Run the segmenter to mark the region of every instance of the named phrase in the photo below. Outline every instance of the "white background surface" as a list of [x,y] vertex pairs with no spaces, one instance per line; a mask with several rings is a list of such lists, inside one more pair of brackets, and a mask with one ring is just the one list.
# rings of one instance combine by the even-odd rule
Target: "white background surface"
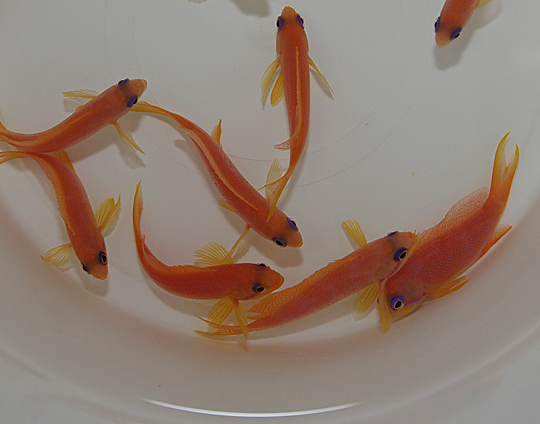
[[[0,300],[0,409],[6,422],[174,423],[259,422],[271,423],[534,422],[540,411],[536,398],[540,367],[539,252],[540,125],[540,43],[537,36],[538,1],[494,1],[477,11],[459,39],[441,50],[434,43],[433,25],[443,2],[423,0],[393,2],[340,0],[332,2],[299,0],[293,5],[305,20],[311,55],[336,92],[331,98],[313,76],[310,134],[304,157],[279,205],[299,226],[305,240],[302,249],[281,249],[253,234],[243,262],[265,262],[283,274],[289,287],[333,260],[347,255],[353,247],[340,228],[341,221],[355,217],[371,240],[394,230],[422,230],[435,225],[458,199],[489,183],[496,146],[505,133],[510,131],[508,155],[518,143],[522,156],[504,219],[515,227],[468,275],[472,282],[453,296],[428,304],[381,336],[376,313],[355,322],[349,300],[297,323],[253,335],[247,344],[237,340],[221,342],[198,337],[192,330],[205,328],[193,315],[205,315],[212,303],[178,299],[160,290],[141,272],[132,236],[131,203],[136,183],[141,179],[145,205],[142,226],[152,251],[167,264],[192,263],[192,252],[213,240],[229,248],[244,227],[240,219],[217,206],[218,196],[191,141],[162,120],[132,112],[122,119],[147,155],[129,153],[112,127],[67,150],[95,206],[106,197],[123,196],[119,221],[106,240],[110,261],[108,280],[102,282],[85,275],[75,261],[67,272],[54,269],[38,259],[46,250],[67,240],[52,187],[37,165],[26,160],[0,166],[0,260],[3,278]],[[149,87],[142,99],[180,113],[209,131],[222,118],[224,148],[254,187],[262,186],[271,161],[277,156],[286,167],[289,154],[272,148],[288,136],[285,103],[262,106],[259,91],[260,76],[275,56],[275,19],[287,3],[261,0],[46,2],[4,0],[0,4],[0,105],[5,125],[14,131],[35,132],[54,126],[74,110],[74,103],[63,99],[60,92],[87,87],[101,92],[124,77],[147,79]]]

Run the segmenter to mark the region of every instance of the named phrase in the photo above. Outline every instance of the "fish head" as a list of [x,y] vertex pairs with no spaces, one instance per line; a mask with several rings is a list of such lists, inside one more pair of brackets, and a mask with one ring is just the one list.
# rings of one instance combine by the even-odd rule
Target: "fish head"
[[476,8],[478,6],[477,1],[471,0],[465,0],[467,1],[458,2],[446,1],[439,16],[435,22],[434,26],[435,30],[435,36],[436,42],[439,47],[443,47],[449,44],[450,42],[459,37],[463,29],[470,19]]
[[246,268],[246,275],[250,275],[247,281],[233,297],[239,300],[257,299],[281,287],[284,281],[284,277],[278,272],[273,270],[264,263],[260,263],[258,264],[237,264]]
[[77,255],[81,263],[83,270],[87,273],[98,279],[102,280],[106,278],[108,274],[108,257],[104,246],[103,249],[93,253],[84,255],[84,257]]
[[307,43],[304,27],[304,19],[297,13],[295,9],[287,5],[282,11],[281,15],[277,19],[276,23],[277,29],[277,37],[276,48],[279,55],[281,48],[281,43],[286,41],[281,40],[289,40],[293,37],[297,40],[302,40]]
[[280,210],[276,209],[270,220],[270,226],[273,230],[270,238],[275,244],[281,247],[301,247],[303,244],[303,240],[300,232],[294,220],[288,217]]
[[439,47],[443,47],[449,44],[453,40],[459,37],[462,31],[462,26],[452,26],[446,25],[445,21],[441,20],[441,17],[438,17],[435,23],[435,38],[436,42]]
[[146,80],[142,79],[131,79],[127,78],[118,82],[115,86],[119,97],[119,101],[126,106],[128,110],[132,108],[137,102],[147,88],[147,84]]

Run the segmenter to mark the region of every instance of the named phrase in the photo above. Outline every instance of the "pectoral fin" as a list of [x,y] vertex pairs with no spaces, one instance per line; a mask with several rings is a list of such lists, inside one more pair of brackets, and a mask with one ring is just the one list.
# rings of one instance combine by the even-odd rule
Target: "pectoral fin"
[[96,209],[94,213],[95,218],[98,229],[103,233],[114,224],[119,214],[119,210],[120,194],[117,201],[115,204],[114,198],[109,198],[100,203]]
[[378,302],[380,321],[383,334],[387,332],[390,328],[392,319],[388,308],[388,304],[386,294],[384,291],[384,285],[386,281],[376,283],[379,297],[379,304]]
[[479,8],[485,5],[491,1],[492,0],[480,0],[477,6],[477,8]]
[[426,300],[433,300],[445,296],[454,292],[458,290],[463,287],[466,283],[471,280],[465,280],[466,276],[461,277],[457,278],[446,283],[442,285],[438,288],[432,291],[425,291]]
[[79,89],[81,90],[77,90],[67,91],[62,93],[64,97],[87,98],[92,99],[98,96],[99,94],[97,91],[89,89]]
[[117,122],[112,122],[112,124],[116,129],[122,140],[125,145],[133,151],[137,151],[144,154],[144,151],[138,146],[134,140],[133,136],[127,128],[121,124]]
[[53,248],[47,251],[44,256],[41,256],[42,260],[49,263],[54,266],[60,267],[66,264],[70,259],[74,253],[71,243],[61,245]]
[[210,310],[207,317],[207,320],[213,323],[218,324],[222,324],[223,322],[229,315],[233,311],[235,304],[234,306],[235,301],[229,298],[225,298],[216,303]]
[[355,219],[350,219],[342,222],[342,227],[344,230],[353,240],[359,247],[361,247],[367,244],[367,241],[363,231],[360,225]]
[[[326,78],[319,70],[315,64],[311,57],[309,57],[309,63],[310,65],[320,78],[321,78],[332,94],[334,94],[334,93],[328,82]],[[489,1],[491,0],[487,0]]]
[[263,104],[269,88],[272,81],[277,70],[281,64],[280,58],[276,58],[268,67],[263,74],[261,81],[262,100]]
[[196,261],[198,265],[203,266],[214,266],[228,264],[234,264],[233,260],[229,252],[222,246],[215,242],[211,242],[195,252],[194,255],[197,259]]
[[367,312],[377,299],[378,293],[376,284],[372,284],[367,287],[363,289],[359,292],[358,297],[353,306],[354,314],[354,319],[359,319]]
[[273,87],[271,95],[270,102],[272,106],[275,106],[283,96],[284,94],[284,85],[283,80],[282,73],[280,72]]

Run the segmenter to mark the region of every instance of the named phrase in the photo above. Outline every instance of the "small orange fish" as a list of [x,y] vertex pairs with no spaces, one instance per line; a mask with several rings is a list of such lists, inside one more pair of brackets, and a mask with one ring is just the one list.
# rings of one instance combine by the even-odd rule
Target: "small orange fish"
[[286,6],[277,20],[277,32],[276,47],[278,58],[271,63],[264,73],[261,82],[261,88],[264,99],[275,74],[281,65],[281,70],[276,80],[271,96],[271,104],[275,105],[283,94],[285,94],[291,139],[274,147],[283,151],[290,149],[290,159],[289,166],[285,174],[278,180],[266,186],[271,190],[272,194],[270,201],[270,218],[284,189],[299,161],[306,143],[308,132],[310,116],[310,78],[309,71],[310,65],[328,87],[332,91],[326,79],[318,69],[308,54],[309,49],[307,37],[304,28],[304,20],[293,8]]
[[[343,258],[332,262],[295,286],[273,293],[250,309],[249,312],[258,314],[254,320],[247,325],[247,331],[258,331],[279,326],[312,314],[330,306],[356,293],[360,294],[353,309],[362,313],[365,309],[364,304],[373,302],[372,294],[377,294],[370,287],[380,283],[398,271],[412,253],[416,243],[416,235],[408,232],[394,232],[367,245],[359,224],[351,220],[343,224],[346,230],[361,247]],[[233,335],[245,333],[241,327],[223,325],[206,321],[216,332],[197,332],[209,335]]]
[[116,121],[129,111],[146,89],[148,83],[142,79],[125,79],[100,94],[91,90],[72,91],[63,93],[67,97],[93,97],[93,100],[85,104],[63,121],[50,129],[42,132],[30,134],[18,133],[8,130],[0,122],[0,140],[5,142],[21,150],[37,153],[52,152],[65,149],[84,140],[110,124],[115,126],[123,141],[129,148],[143,153],[134,141],[129,131]]
[[441,12],[435,23],[436,42],[439,47],[443,47],[447,45],[453,40],[458,38],[466,24],[468,23],[473,14],[476,9],[486,4],[492,0],[446,0]]
[[143,200],[139,181],[135,194],[133,206],[133,224],[137,249],[140,261],[146,273],[161,288],[174,295],[181,297],[195,299],[222,299],[211,310],[208,315],[208,319],[219,324],[234,310],[240,326],[245,330],[246,319],[244,310],[238,301],[258,298],[279,288],[285,280],[282,275],[263,264],[257,264],[245,263],[235,264],[232,259],[231,254],[218,244],[212,243],[195,253],[207,267],[201,267],[189,265],[167,266],[157,259],[147,246],[140,226],[143,207]]
[[48,251],[41,259],[56,266],[62,266],[69,260],[74,252],[82,264],[83,270],[94,277],[102,280],[106,278],[108,273],[108,259],[105,244],[102,233],[116,221],[118,215],[120,196],[115,204],[113,197],[107,199],[100,204],[94,214],[83,185],[74,170],[66,154],[62,151],[57,152],[57,158],[44,154],[17,151],[10,151],[8,152],[0,152],[0,163],[19,158],[31,158],[38,163],[52,183],[56,193],[59,209],[71,243],[59,246]]
[[[277,209],[269,220],[269,201],[256,191],[234,165],[220,145],[221,120],[213,131],[211,136],[194,123],[179,115],[145,102],[141,102],[132,108],[133,111],[155,113],[171,118],[179,124],[181,129],[187,133],[194,142],[216,187],[223,197],[222,206],[238,214],[246,223],[246,228],[239,240],[245,235],[250,228],[280,246],[299,247],[303,244],[302,237],[295,222],[284,214],[281,210]],[[270,169],[267,180],[267,184],[282,176],[279,164],[276,160]],[[267,198],[270,190],[267,190]]]
[[418,245],[414,253],[400,271],[386,281],[379,295],[379,306],[383,331],[390,329],[391,322],[412,313],[425,301],[435,299],[458,290],[467,282],[461,274],[475,263],[503,236],[512,228],[508,225],[498,225],[505,208],[519,159],[519,150],[517,146],[508,165],[505,154],[506,134],[499,144],[496,153],[491,186],[490,190],[486,187],[473,192],[456,203],[441,222],[434,227],[421,233],[418,238]]

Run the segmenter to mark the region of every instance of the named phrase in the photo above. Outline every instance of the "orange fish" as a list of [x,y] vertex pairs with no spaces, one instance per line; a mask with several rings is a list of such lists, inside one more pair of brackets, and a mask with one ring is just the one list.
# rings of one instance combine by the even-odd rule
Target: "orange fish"
[[261,88],[263,95],[263,101],[276,72],[281,65],[281,71],[276,80],[271,96],[271,104],[275,105],[282,95],[285,94],[291,139],[274,147],[283,151],[290,149],[290,159],[289,166],[285,174],[278,180],[266,186],[271,190],[272,194],[270,201],[270,218],[284,189],[299,161],[305,146],[308,133],[310,114],[310,78],[309,71],[310,65],[328,87],[332,91],[326,79],[318,69],[308,54],[309,49],[307,37],[304,28],[304,20],[292,7],[286,6],[277,20],[277,34],[276,47],[278,58],[272,62],[263,75],[261,83]]
[[505,208],[516,169],[519,159],[519,150],[517,146],[509,164],[505,155],[506,134],[499,144],[496,152],[491,187],[477,190],[457,202],[438,225],[421,233],[418,238],[418,246],[403,268],[385,283],[379,297],[379,306],[383,331],[386,332],[390,327],[391,322],[412,313],[425,301],[437,298],[456,291],[466,283],[465,276],[459,276],[474,264],[503,236],[512,228],[508,225],[498,225]]
[[8,130],[0,123],[0,140],[22,150],[37,153],[52,152],[65,149],[84,140],[110,124],[115,126],[123,141],[129,148],[143,153],[134,141],[129,131],[116,121],[129,111],[146,89],[148,83],[142,79],[125,79],[100,94],[91,90],[72,91],[63,93],[67,97],[93,97],[93,100],[85,104],[63,121],[50,129],[42,132],[30,134],[18,133]]
[[[363,313],[365,304],[374,301],[370,297],[373,292],[366,289],[380,283],[398,271],[413,251],[416,243],[416,235],[408,232],[394,232],[367,245],[359,224],[351,220],[343,224],[346,230],[360,246],[357,250],[317,271],[297,285],[270,295],[248,311],[257,314],[256,319],[247,325],[247,331],[258,331],[279,326],[312,314],[330,306],[356,293],[360,294],[353,309]],[[243,333],[243,329],[238,326],[221,325],[206,321],[216,332],[198,332],[209,335],[234,335]]]
[[235,264],[232,259],[231,254],[218,244],[212,243],[195,253],[207,267],[201,267],[189,265],[167,266],[156,258],[145,243],[145,235],[142,234],[140,225],[143,206],[142,194],[139,181],[135,194],[133,208],[133,224],[137,249],[140,261],[146,273],[161,288],[174,295],[181,297],[195,299],[222,299],[211,310],[207,316],[210,321],[221,323],[234,310],[241,327],[245,329],[246,318],[244,310],[238,301],[258,298],[279,288],[284,282],[284,277],[263,264],[253,264],[247,263]]
[[0,163],[19,158],[31,158],[37,162],[51,181],[56,193],[59,209],[71,243],[59,246],[48,251],[41,259],[56,266],[62,266],[70,259],[73,253],[77,256],[81,263],[84,271],[98,279],[106,279],[108,272],[108,257],[102,233],[114,223],[118,215],[120,196],[115,204],[113,197],[107,199],[100,204],[94,214],[83,185],[74,170],[66,154],[62,151],[57,152],[57,158],[44,154],[17,151],[10,151],[8,152],[0,152]]
[[[240,241],[250,228],[280,246],[299,247],[303,244],[302,237],[295,222],[284,214],[281,210],[277,209],[269,220],[269,201],[254,189],[234,165],[220,145],[221,121],[210,135],[194,123],[179,115],[145,102],[141,102],[132,108],[133,111],[155,113],[174,119],[194,142],[216,187],[223,197],[222,206],[238,214],[246,223],[246,228],[239,240]],[[267,185],[281,176],[279,164],[276,160],[270,169],[267,180]]]
[[446,0],[441,12],[435,23],[436,42],[439,47],[443,47],[447,45],[453,40],[458,38],[466,24],[468,23],[473,14],[476,9],[486,4],[492,0]]

